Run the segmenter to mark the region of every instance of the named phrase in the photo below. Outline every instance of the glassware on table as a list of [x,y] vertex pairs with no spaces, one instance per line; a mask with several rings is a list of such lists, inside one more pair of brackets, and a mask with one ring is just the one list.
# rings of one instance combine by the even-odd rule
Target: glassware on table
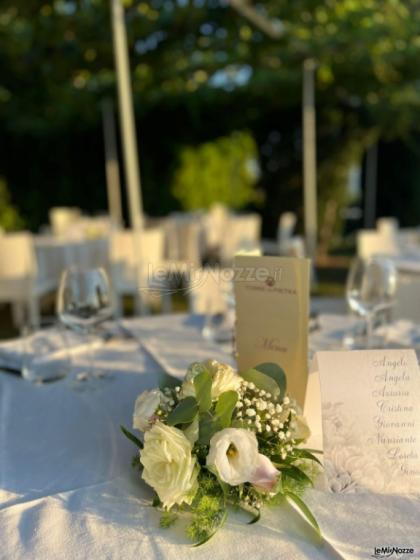
[[[99,324],[111,318],[113,313],[109,281],[105,270],[101,268],[84,269],[76,267],[71,267],[63,272],[58,292],[57,301],[57,313],[62,324],[75,332],[83,335],[91,340],[90,361],[88,371],[78,375],[78,381],[94,377],[94,364],[93,339],[97,328]],[[98,373],[95,377],[104,377]]]
[[356,259],[351,266],[347,280],[346,293],[347,302],[351,310],[358,315],[364,318],[366,326],[365,335],[365,339],[360,346],[368,348],[372,348],[376,345],[380,345],[380,341],[375,339],[373,335],[374,323],[376,315],[380,312],[386,313],[390,311],[394,303],[397,283],[397,274],[395,266],[390,260],[383,258],[375,258],[365,259]]
[[22,377],[26,380],[37,383],[57,381],[66,377],[70,370],[70,361],[62,330],[59,326],[53,329],[38,329],[26,324],[22,331]]

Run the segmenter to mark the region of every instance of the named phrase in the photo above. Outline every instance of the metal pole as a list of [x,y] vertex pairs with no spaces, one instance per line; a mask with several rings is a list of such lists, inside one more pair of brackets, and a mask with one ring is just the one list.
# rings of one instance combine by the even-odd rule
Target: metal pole
[[303,64],[303,105],[302,109],[303,129],[304,203],[304,222],[307,254],[313,259],[316,255],[317,241],[317,175],[316,152],[316,123],[315,100],[315,72],[316,66],[315,61],[311,59],[306,59]]
[[377,171],[378,147],[377,143],[375,143],[368,148],[366,155],[366,167],[365,190],[364,219],[365,228],[375,228],[376,209]]
[[111,99],[105,99],[102,103],[102,110],[105,156],[105,166],[107,186],[108,206],[112,221],[116,226],[121,226],[123,222],[121,201],[120,182],[115,121],[114,116],[113,103]]
[[132,228],[136,230],[141,230],[143,222],[143,214],[140,179],[135,122],[130,75],[128,47],[123,7],[120,0],[111,0],[111,14],[113,33],[115,60],[118,88],[121,131],[123,142],[123,146],[127,192],[128,196],[130,220]]

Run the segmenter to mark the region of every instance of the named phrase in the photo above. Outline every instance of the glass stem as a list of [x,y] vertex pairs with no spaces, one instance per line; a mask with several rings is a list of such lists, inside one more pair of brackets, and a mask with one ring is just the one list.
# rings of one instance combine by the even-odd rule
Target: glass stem
[[374,314],[375,313],[371,312],[367,314],[366,319],[366,345],[368,349],[372,348],[373,342],[373,338],[374,318]]

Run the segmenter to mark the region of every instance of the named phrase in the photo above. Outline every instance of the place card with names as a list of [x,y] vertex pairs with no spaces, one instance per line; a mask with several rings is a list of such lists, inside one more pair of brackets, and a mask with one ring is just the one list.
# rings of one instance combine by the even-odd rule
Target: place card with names
[[313,368],[319,373],[322,413],[324,463],[328,486],[332,491],[339,492],[370,491],[389,494],[420,494],[420,375],[416,353],[412,350],[390,349],[341,352],[320,352],[315,355]]
[[265,362],[274,362],[282,367],[287,377],[287,387],[291,395],[302,405],[305,397],[308,369],[308,333],[310,260],[306,259],[279,257],[236,256],[234,268],[234,282],[236,306],[236,347],[239,371],[243,371]]

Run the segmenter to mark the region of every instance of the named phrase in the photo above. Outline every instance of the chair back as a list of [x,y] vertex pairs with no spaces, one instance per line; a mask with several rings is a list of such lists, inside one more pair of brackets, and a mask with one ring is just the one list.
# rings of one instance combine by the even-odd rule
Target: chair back
[[386,233],[382,233],[372,230],[360,230],[357,234],[357,252],[359,257],[366,259],[376,255],[393,256],[399,255],[401,251],[399,245],[398,240],[396,235],[390,232]]
[[277,236],[278,242],[280,246],[284,243],[289,241],[292,237],[296,226],[297,218],[295,213],[291,212],[285,212],[280,215],[278,226]]
[[79,208],[71,207],[52,207],[49,212],[49,218],[53,235],[60,237],[64,237],[71,228],[80,220],[81,216],[81,211]]
[[169,260],[182,261],[195,266],[200,266],[203,244],[203,230],[201,220],[194,215],[189,218],[185,216],[170,216],[166,223],[167,249],[167,256]]
[[113,279],[113,283],[116,289],[120,286],[125,286],[132,285],[134,290],[137,283],[138,273],[142,276],[147,274],[150,266],[157,265],[163,261],[164,249],[164,232],[163,228],[150,228],[137,233],[132,230],[122,230],[113,232],[110,239],[110,258],[111,274]]
[[226,233],[221,246],[221,257],[223,264],[230,266],[236,253],[254,251],[261,248],[260,247],[261,217],[257,214],[248,214],[239,216],[232,216],[228,218]]
[[13,279],[32,278],[36,277],[37,271],[36,259],[32,236],[29,232],[21,232],[17,233],[3,234],[0,238],[0,279]]
[[417,323],[420,323],[420,273],[398,270],[398,278],[395,305],[392,312],[393,319],[408,319]]
[[188,293],[189,309],[192,314],[211,314],[222,313],[226,311],[229,297],[233,289],[232,285],[233,269],[213,268],[209,268],[205,268],[193,269],[190,273],[188,279]]

